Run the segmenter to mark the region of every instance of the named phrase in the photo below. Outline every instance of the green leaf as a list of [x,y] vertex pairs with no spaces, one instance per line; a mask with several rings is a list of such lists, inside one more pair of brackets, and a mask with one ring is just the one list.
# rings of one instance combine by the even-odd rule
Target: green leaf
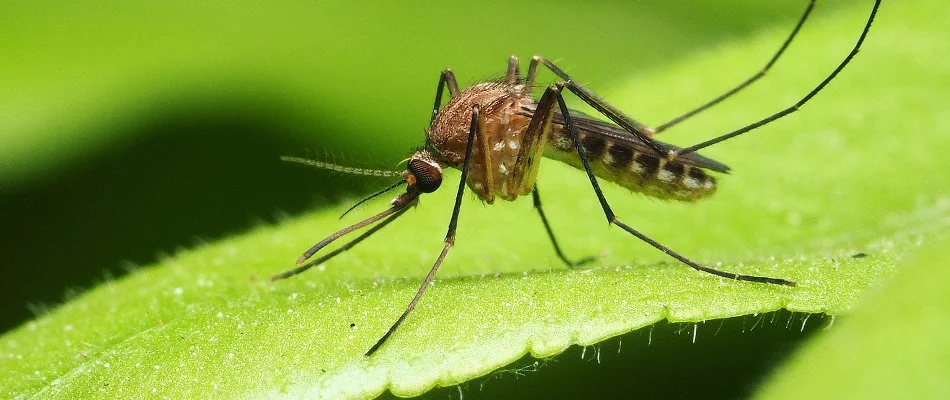
[[[855,63],[801,111],[759,131],[704,152],[733,166],[733,175],[720,177],[721,191],[712,199],[696,204],[674,204],[638,198],[617,187],[605,188],[617,214],[630,224],[683,253],[726,270],[787,278],[799,282],[797,289],[728,281],[692,271],[606,224],[582,174],[556,162],[542,165],[540,183],[548,215],[571,256],[599,255],[595,268],[568,270],[558,264],[528,199],[485,207],[468,197],[463,205],[458,240],[436,282],[405,324],[373,358],[361,356],[403,310],[439,250],[454,196],[450,189],[424,197],[420,206],[371,239],[329,263],[291,280],[271,283],[266,278],[289,267],[296,255],[317,239],[357,219],[336,220],[344,205],[179,253],[117,281],[110,281],[0,338],[0,388],[11,397],[72,398],[133,398],[157,395],[177,398],[371,396],[388,389],[399,395],[415,395],[437,385],[453,385],[488,373],[529,353],[541,357],[557,354],[572,344],[587,345],[667,319],[694,322],[787,309],[798,312],[839,315],[851,311],[869,288],[887,285],[907,256],[950,224],[950,178],[940,157],[950,149],[942,128],[948,125],[941,107],[949,83],[939,67],[947,50],[936,21],[949,10],[942,2],[888,4]],[[766,115],[791,102],[824,77],[846,53],[870,5],[860,5],[811,20],[798,43],[763,81],[738,98],[666,134],[664,140],[686,144]],[[753,37],[723,44],[648,76],[629,77],[604,96],[638,115],[669,116],[738,82],[774,49],[788,27],[776,27]],[[357,210],[364,214],[385,206],[379,200]],[[913,291],[906,283],[892,290]]]
[[944,237],[927,245],[925,249],[906,263],[900,275],[886,288],[870,296],[855,313],[844,320],[839,327],[812,343],[783,366],[772,382],[765,386],[760,394],[762,398],[800,399],[815,396],[826,398],[936,398],[948,393],[950,386],[946,378],[950,373],[950,344],[944,339],[950,326],[950,313],[945,305],[946,282],[950,281],[950,270],[946,267],[950,259],[950,238]]

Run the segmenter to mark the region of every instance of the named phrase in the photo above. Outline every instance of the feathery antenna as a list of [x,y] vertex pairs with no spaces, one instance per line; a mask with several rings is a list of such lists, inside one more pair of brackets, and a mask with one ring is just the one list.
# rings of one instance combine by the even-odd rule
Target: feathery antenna
[[287,156],[283,156],[279,158],[284,161],[298,163],[332,171],[350,174],[369,176],[386,177],[401,177],[403,172],[395,171],[370,169],[344,166],[336,164],[297,157]]

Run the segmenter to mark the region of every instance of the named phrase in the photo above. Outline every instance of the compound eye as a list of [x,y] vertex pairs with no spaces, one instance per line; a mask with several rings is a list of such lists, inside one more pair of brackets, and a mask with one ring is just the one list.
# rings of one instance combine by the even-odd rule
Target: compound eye
[[442,176],[441,169],[437,166],[420,159],[411,159],[407,165],[409,171],[416,179],[415,185],[421,193],[432,193],[440,187],[442,180]]

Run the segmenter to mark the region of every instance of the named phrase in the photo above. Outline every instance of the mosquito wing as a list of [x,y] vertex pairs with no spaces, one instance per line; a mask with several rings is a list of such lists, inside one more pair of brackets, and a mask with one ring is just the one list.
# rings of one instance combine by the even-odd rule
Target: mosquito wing
[[[570,110],[570,114],[577,130],[598,136],[604,136],[613,142],[625,144],[639,152],[651,154],[656,154],[648,145],[619,126],[608,122],[602,121],[578,111]],[[731,168],[722,163],[695,153],[689,153],[676,158],[678,162],[688,165],[723,173],[728,173]],[[660,142],[655,143],[663,150],[678,150],[680,147]],[[554,123],[563,126],[564,122],[563,116],[559,113],[554,116]]]

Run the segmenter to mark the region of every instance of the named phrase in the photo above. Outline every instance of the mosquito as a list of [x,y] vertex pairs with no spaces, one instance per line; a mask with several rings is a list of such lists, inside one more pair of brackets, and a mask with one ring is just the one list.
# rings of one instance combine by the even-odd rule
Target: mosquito
[[[724,164],[700,155],[697,151],[748,132],[795,112],[833,80],[858,52],[869,31],[880,4],[876,1],[858,39],[850,52],[828,76],[793,105],[743,127],[691,146],[682,148],[654,140],[654,136],[716,105],[763,77],[793,41],[815,6],[812,0],[789,35],[765,66],[751,77],[717,97],[655,128],[649,127],[631,118],[576,81],[550,60],[537,56],[531,58],[526,76],[521,76],[518,57],[509,58],[506,75],[501,80],[479,83],[461,90],[451,69],[441,71],[424,145],[408,158],[405,172],[356,168],[290,157],[283,159],[347,173],[402,178],[392,185],[369,196],[357,205],[404,185],[406,190],[391,201],[389,208],[328,236],[304,252],[297,261],[297,267],[273,277],[277,280],[294,276],[349,249],[400,217],[425,194],[438,190],[442,184],[444,169],[449,167],[462,170],[442,250],[403,313],[365,354],[370,356],[385,343],[416,307],[455,242],[458,218],[466,186],[486,203],[491,204],[498,198],[510,201],[529,194],[558,257],[570,268],[592,260],[572,260],[562,251],[543,211],[536,180],[541,159],[546,157],[561,161],[584,171],[600,204],[607,221],[693,269],[733,280],[794,287],[797,283],[785,279],[728,272],[703,265],[684,256],[633,228],[615,215],[600,187],[600,179],[608,180],[633,191],[657,198],[690,202],[712,195],[717,187],[713,173],[728,173],[730,168]],[[568,108],[563,95],[565,89],[611,121],[602,121]],[[557,77],[556,83],[548,87],[537,101],[532,95],[537,75],[542,65]],[[308,262],[316,253],[339,238],[366,227],[367,231],[338,248]],[[443,95],[447,89],[451,98],[442,106]]]

